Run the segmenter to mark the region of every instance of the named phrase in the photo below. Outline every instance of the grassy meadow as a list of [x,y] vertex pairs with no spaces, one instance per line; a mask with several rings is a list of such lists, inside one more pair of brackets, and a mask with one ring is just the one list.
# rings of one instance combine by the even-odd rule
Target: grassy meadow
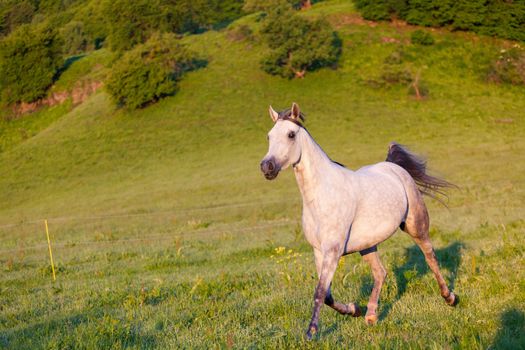
[[[12,349],[337,348],[525,349],[525,88],[486,82],[486,72],[492,58],[515,43],[466,33],[429,29],[437,42],[431,46],[410,45],[411,26],[363,21],[347,0],[323,1],[303,14],[307,16],[324,16],[336,27],[343,41],[343,53],[337,69],[323,69],[306,75],[305,79],[288,80],[268,75],[259,68],[259,61],[268,48],[255,37],[236,41],[230,33],[243,24],[258,32],[257,14],[243,17],[224,29],[183,37],[190,48],[207,58],[207,67],[188,73],[180,83],[180,90],[173,96],[135,112],[117,108],[103,89],[76,107],[70,101],[14,120],[0,121],[0,348]],[[316,280],[313,256],[300,228],[301,199],[291,171],[282,172],[274,182],[264,180],[258,165],[267,150],[266,133],[272,126],[266,110],[271,103],[276,110],[289,107],[295,100],[306,114],[308,131],[332,158],[353,169],[385,159],[389,142],[394,140],[427,157],[432,170],[460,187],[451,191],[447,208],[428,198],[432,226],[431,235],[445,278],[462,300],[455,309],[445,305],[421,253],[405,233],[399,232],[378,248],[389,275],[381,295],[379,324],[369,327],[362,318],[344,317],[327,308],[322,308],[319,333],[311,343],[303,338],[310,317]],[[364,310],[372,285],[371,271],[357,254],[342,258],[332,286],[335,299],[345,302],[357,301]],[[70,90],[78,80],[102,79],[113,58],[104,48],[75,60],[57,83],[56,90]],[[377,85],[393,56],[398,66],[420,76],[429,92],[424,100],[415,100],[404,84]],[[57,278],[53,282],[43,220],[48,218]]]

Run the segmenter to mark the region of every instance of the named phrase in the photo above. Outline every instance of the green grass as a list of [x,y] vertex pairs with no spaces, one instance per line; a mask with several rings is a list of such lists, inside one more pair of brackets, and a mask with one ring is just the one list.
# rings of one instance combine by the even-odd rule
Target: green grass
[[47,107],[26,116],[13,119],[0,118],[0,152],[4,152],[15,147],[21,143],[31,138],[59,119],[72,108],[70,101],[65,102],[65,103],[51,107]]
[[99,49],[101,50],[93,51],[86,55],[79,55],[70,57],[66,60],[65,69],[61,74],[57,82],[52,86],[51,93],[56,92],[67,91],[71,92],[74,88],[86,81],[103,81],[107,74],[108,70],[107,68],[112,64],[115,55],[106,49]]
[[82,55],[70,57],[66,65],[67,69],[62,72],[58,80],[51,88],[48,95],[67,92],[69,96],[65,102],[59,105],[49,107],[45,106],[31,114],[23,116],[12,116],[12,111],[9,109],[0,110],[0,152],[8,150],[33,137],[71,110],[73,106],[71,95],[76,90],[82,89],[87,84],[93,82],[103,82],[114,55],[104,49],[93,52],[86,56]]
[[[14,121],[36,131],[22,140],[6,141],[0,156],[0,347],[13,349],[36,348],[499,348],[524,348],[525,276],[524,268],[525,158],[525,89],[485,83],[483,73],[489,59],[508,43],[461,33],[435,32],[436,45],[420,48],[408,44],[412,28],[380,23],[372,27],[342,21],[355,13],[346,1],[319,2],[306,16],[324,15],[337,26],[344,41],[344,52],[338,70],[323,70],[310,74],[303,80],[286,80],[266,75],[257,66],[266,49],[258,42],[231,42],[223,31],[185,37],[191,48],[208,57],[208,66],[184,76],[178,94],[140,111],[117,110],[103,90],[73,109],[46,111]],[[382,294],[379,324],[368,328],[363,320],[340,316],[326,307],[322,310],[319,336],[309,344],[302,338],[310,317],[315,276],[312,252],[300,232],[300,196],[289,170],[270,183],[259,174],[258,163],[266,152],[266,133],[271,126],[266,107],[285,108],[296,100],[307,115],[307,128],[329,155],[353,169],[384,159],[389,141],[396,140],[429,157],[429,166],[461,188],[450,193],[449,209],[428,200],[433,228],[431,233],[445,277],[462,299],[457,309],[445,305],[419,251],[405,234],[399,233],[379,248],[389,275]],[[372,281],[369,269],[357,254],[343,258],[333,283],[335,298],[345,302],[355,301],[365,307]],[[406,85],[372,88],[366,80],[381,75],[385,58],[401,48],[405,54],[402,66],[420,73],[431,93],[427,99],[418,102],[408,95]],[[42,219],[48,218],[57,266],[57,282],[52,282]],[[79,69],[61,84],[70,86],[88,70]],[[11,123],[1,122],[1,135],[16,134]],[[239,20],[255,27],[253,16]],[[384,37],[395,38],[398,42],[385,42]]]

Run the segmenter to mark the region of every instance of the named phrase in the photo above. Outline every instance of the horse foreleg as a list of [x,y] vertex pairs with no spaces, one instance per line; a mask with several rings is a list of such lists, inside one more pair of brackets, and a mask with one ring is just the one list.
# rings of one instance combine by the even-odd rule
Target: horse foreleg
[[354,317],[359,317],[361,314],[359,306],[355,303],[345,304],[335,301],[332,296],[330,286],[327,293],[327,294],[325,298],[324,303],[332,308],[341,314],[348,314],[353,316]]
[[379,299],[381,289],[386,277],[386,271],[383,266],[380,260],[377,250],[373,247],[374,248],[366,252],[361,252],[363,259],[371,266],[374,283],[370,298],[367,307],[367,312],[365,316],[365,322],[370,325],[372,325],[376,323],[378,319],[377,310]]
[[[329,294],[330,285],[337,266],[338,261],[340,257],[339,249],[331,249],[323,254],[318,268],[319,276],[319,280],[314,295],[314,306],[311,320],[306,335],[308,339],[311,339],[318,329],[319,316],[321,307],[324,302]],[[316,265],[321,256],[319,256],[320,252],[316,251]]]
[[[331,292],[331,283],[327,291],[324,301],[324,305],[325,304],[335,310],[341,314],[348,314],[358,318],[361,314],[359,306],[355,303],[344,304],[336,301],[334,299]],[[320,278],[322,268],[323,258],[322,253],[318,250],[314,249],[314,253],[317,271],[319,278]]]

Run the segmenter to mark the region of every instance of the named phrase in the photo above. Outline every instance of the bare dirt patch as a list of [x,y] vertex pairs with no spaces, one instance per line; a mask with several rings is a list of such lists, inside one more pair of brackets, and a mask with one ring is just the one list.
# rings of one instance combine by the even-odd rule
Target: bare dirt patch
[[77,105],[83,102],[92,94],[96,92],[99,88],[103,86],[103,83],[99,81],[79,81],[71,91],[52,92],[48,97],[29,103],[22,102],[13,106],[13,114],[16,116],[20,116],[29,113],[31,113],[43,107],[49,107],[64,103],[67,99],[71,98],[73,105]]

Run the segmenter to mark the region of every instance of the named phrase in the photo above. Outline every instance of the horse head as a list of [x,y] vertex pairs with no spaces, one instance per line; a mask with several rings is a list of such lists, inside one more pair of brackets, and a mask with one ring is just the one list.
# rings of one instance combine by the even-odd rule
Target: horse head
[[269,109],[269,113],[274,125],[268,134],[269,150],[261,162],[260,167],[266,179],[270,180],[275,179],[281,170],[285,169],[291,165],[294,166],[300,161],[301,155],[300,137],[303,130],[302,121],[304,121],[304,116],[300,111],[299,106],[294,102],[291,108],[279,113],[274,110],[270,105]]

